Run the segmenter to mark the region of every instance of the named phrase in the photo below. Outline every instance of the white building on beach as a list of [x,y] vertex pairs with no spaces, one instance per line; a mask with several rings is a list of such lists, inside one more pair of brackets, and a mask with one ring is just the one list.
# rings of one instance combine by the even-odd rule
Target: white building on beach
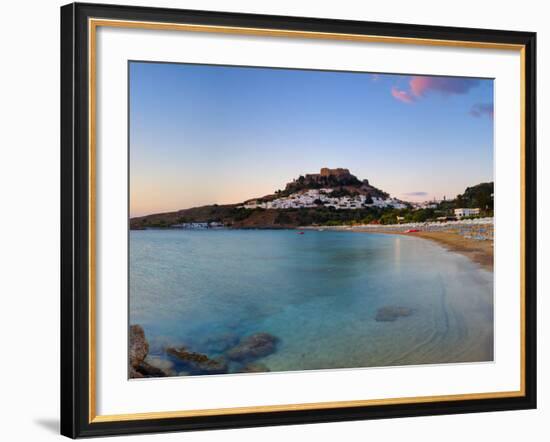
[[454,209],[454,213],[457,218],[460,218],[472,216],[476,216],[480,214],[480,209],[478,208],[456,208],[458,209]]

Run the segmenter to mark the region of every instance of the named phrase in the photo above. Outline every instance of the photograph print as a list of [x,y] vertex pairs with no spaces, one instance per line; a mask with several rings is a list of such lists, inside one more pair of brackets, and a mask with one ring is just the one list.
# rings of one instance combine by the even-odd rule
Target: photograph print
[[440,77],[424,75],[129,61],[129,308],[128,377],[137,378],[219,375],[440,364],[491,363],[494,357],[493,236],[494,216],[493,128],[494,86],[491,78]]

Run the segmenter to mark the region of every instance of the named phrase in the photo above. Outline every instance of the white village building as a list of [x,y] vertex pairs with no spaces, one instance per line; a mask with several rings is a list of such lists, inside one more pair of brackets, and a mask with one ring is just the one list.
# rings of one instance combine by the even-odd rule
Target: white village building
[[270,201],[252,200],[245,203],[241,207],[247,209],[254,209],[258,208],[269,209],[310,208],[318,207],[318,203],[325,207],[331,207],[341,210],[350,210],[368,207],[377,207],[381,208],[388,207],[392,207],[396,209],[403,209],[407,207],[404,203],[394,198],[389,198],[385,199],[374,197],[371,202],[367,202],[367,197],[363,195],[332,197],[330,195],[334,189],[327,188],[325,189],[312,189],[299,193],[295,193],[285,197],[281,197]]

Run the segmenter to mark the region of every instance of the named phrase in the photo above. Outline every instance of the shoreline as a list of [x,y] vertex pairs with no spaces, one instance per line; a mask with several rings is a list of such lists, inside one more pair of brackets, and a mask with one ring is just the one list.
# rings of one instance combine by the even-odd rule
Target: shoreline
[[[449,251],[461,254],[488,271],[493,272],[494,266],[494,254],[493,225],[492,221],[481,224],[453,222],[453,223],[405,225],[370,226],[324,227],[325,230],[366,233],[389,234],[418,237],[435,242]],[[301,227],[305,230],[311,230],[311,227]]]
[[479,241],[463,237],[453,232],[443,231],[432,232],[422,231],[413,233],[397,232],[393,232],[389,231],[385,232],[372,232],[372,233],[395,234],[399,235],[420,237],[437,243],[449,251],[461,254],[479,265],[484,269],[493,272],[494,254],[493,241]]

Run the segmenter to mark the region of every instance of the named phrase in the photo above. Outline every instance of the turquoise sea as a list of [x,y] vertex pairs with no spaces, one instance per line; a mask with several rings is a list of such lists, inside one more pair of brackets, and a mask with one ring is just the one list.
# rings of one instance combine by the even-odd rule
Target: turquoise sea
[[[409,236],[309,230],[302,235],[294,230],[170,230],[130,231],[130,277],[129,304],[130,324],[141,325],[150,344],[150,355],[169,359],[165,352],[166,347],[177,346],[218,358],[241,339],[256,333],[268,333],[278,339],[276,351],[253,361],[275,371],[488,361],[493,360],[493,273],[481,268],[464,256],[451,252],[430,241]],[[406,308],[410,314],[391,321],[376,320],[378,311],[384,308]],[[229,372],[239,372],[242,366],[230,362]]]

